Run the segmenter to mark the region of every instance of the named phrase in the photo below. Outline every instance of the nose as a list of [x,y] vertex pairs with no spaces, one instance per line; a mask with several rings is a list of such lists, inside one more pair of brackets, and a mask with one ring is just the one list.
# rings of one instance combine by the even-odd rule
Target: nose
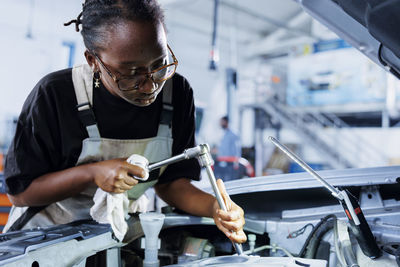
[[139,88],[139,92],[149,94],[153,93],[156,90],[155,85],[155,84],[152,79],[151,74],[149,74],[145,76],[143,81],[140,83]]

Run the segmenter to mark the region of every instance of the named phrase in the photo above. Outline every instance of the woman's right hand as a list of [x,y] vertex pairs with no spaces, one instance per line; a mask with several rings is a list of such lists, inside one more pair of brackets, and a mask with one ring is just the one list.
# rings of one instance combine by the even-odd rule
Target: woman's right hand
[[121,159],[115,159],[97,162],[91,164],[91,168],[93,180],[98,187],[107,192],[114,193],[122,193],[130,189],[139,182],[131,176],[143,177],[142,178],[146,176],[145,170],[138,166],[130,164],[125,159],[119,158]]

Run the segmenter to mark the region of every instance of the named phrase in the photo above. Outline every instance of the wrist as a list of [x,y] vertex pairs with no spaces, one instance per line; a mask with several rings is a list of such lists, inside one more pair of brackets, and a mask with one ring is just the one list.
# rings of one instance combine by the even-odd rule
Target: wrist
[[90,163],[82,165],[78,166],[82,168],[82,170],[81,170],[83,175],[81,175],[85,181],[89,184],[95,183],[96,178],[97,168],[98,168],[97,163]]
[[213,199],[211,207],[212,211],[211,209],[211,217],[215,217],[214,216],[216,213],[218,209],[220,209],[217,199],[214,197],[212,197]]

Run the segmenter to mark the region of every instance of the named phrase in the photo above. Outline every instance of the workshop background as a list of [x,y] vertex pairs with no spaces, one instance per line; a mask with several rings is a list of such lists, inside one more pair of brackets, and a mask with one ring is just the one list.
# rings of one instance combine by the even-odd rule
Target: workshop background
[[[118,241],[110,225],[86,221],[7,233],[0,236],[0,266],[53,266],[56,260],[58,266],[99,266],[101,259],[109,266],[153,266],[147,255],[156,256],[161,266],[178,263],[193,266],[195,261],[209,265],[252,266],[256,265],[315,266],[391,266],[400,265],[400,82],[389,71],[400,77],[398,18],[400,1],[292,0],[158,0],[165,11],[168,42],[179,62],[177,71],[188,79],[193,89],[196,107],[196,143],[209,143],[214,161],[213,170],[217,178],[223,179],[230,198],[244,211],[247,240],[239,250],[215,225],[213,219],[186,214],[162,202],[151,187],[146,193],[153,213],[130,213],[127,245]],[[7,220],[11,205],[6,194],[3,178],[4,159],[15,132],[17,120],[25,99],[38,81],[48,73],[86,62],[81,34],[75,31],[75,25],[64,27],[64,23],[76,18],[81,11],[83,0],[0,0],[0,233]],[[292,150],[321,176],[306,173],[271,143],[269,136],[273,136]],[[193,184],[207,192],[216,194],[207,176],[202,172],[202,180]],[[223,116],[229,116],[229,127],[238,137],[230,134],[230,145],[220,124]],[[349,42],[342,39],[308,14],[324,22]],[[147,240],[151,235],[159,246],[149,246]],[[239,153],[222,153],[233,149],[236,145],[240,146]]]
[[[271,134],[289,146],[308,163],[317,170],[391,165],[400,163],[400,150],[399,127],[400,123],[399,82],[329,30],[306,14],[296,2],[291,0],[229,0],[213,1],[159,0],[165,11],[169,43],[179,61],[178,72],[184,75],[193,87],[197,109],[197,143],[207,143],[217,151],[223,132],[219,125],[219,119],[225,115],[229,116],[231,129],[240,136],[242,151],[240,162],[244,171],[239,174],[240,178],[301,171],[298,167],[277,151],[267,139]],[[49,0],[2,0],[0,11],[0,75],[2,80],[0,103],[0,172],[3,166],[3,159],[14,133],[16,120],[26,97],[41,77],[50,72],[85,62],[83,42],[80,34],[76,33],[73,26],[64,27],[63,23],[77,17],[81,10],[81,1]]]

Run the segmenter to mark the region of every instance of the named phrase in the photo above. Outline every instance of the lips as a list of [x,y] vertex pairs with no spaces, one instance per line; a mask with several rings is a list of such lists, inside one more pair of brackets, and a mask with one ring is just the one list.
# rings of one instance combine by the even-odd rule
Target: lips
[[149,94],[143,93],[136,91],[131,91],[124,94],[123,98],[127,100],[129,102],[133,104],[135,104],[139,106],[147,106],[153,103],[156,99],[162,88],[163,87],[158,87],[156,90]]
[[154,99],[156,95],[154,94],[151,95],[151,96],[140,98],[137,99],[139,100],[150,100]]
[[156,90],[153,93],[149,94],[142,94],[135,100],[142,101],[153,101],[157,96],[160,91],[161,91],[160,88]]
[[140,103],[145,105],[149,105],[149,104],[153,103],[156,98],[156,95],[152,95],[152,97],[148,98],[150,97],[142,98],[137,98],[136,101]]

